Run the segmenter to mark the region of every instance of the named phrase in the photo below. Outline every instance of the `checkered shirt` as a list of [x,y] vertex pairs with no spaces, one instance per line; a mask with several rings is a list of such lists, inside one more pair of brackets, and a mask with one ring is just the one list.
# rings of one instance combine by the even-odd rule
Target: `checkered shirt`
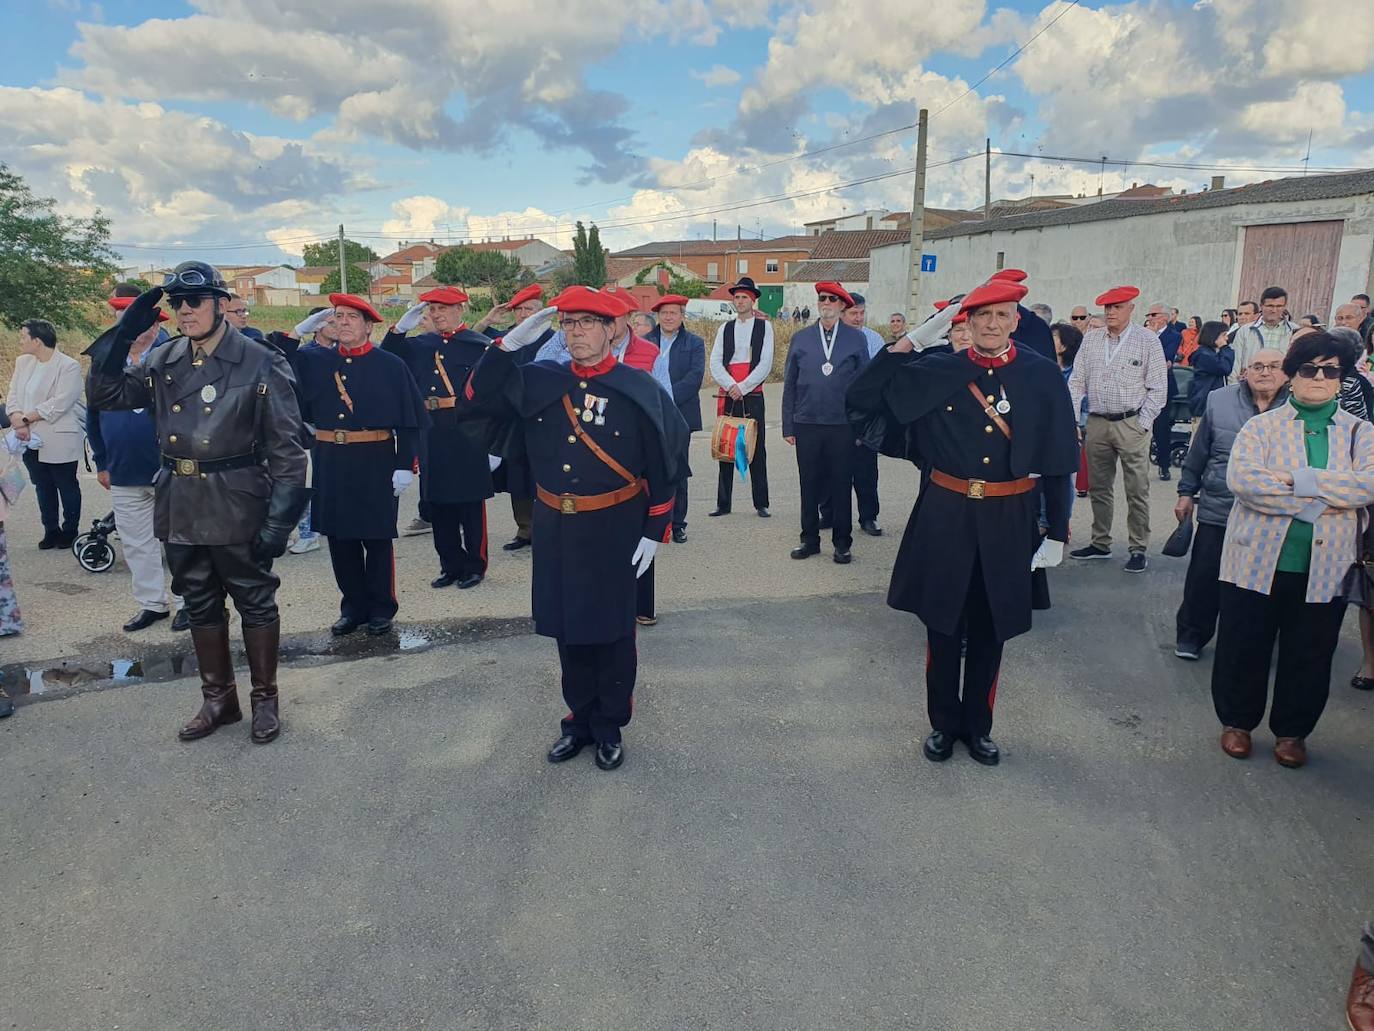
[[1139,325],[1129,325],[1122,333],[1119,345],[1108,363],[1108,334],[1105,328],[1088,331],[1085,335],[1068,381],[1068,386],[1074,411],[1078,411],[1083,398],[1087,397],[1089,414],[1116,414],[1139,409],[1139,425],[1147,430],[1166,404],[1168,367],[1160,340],[1155,333]]

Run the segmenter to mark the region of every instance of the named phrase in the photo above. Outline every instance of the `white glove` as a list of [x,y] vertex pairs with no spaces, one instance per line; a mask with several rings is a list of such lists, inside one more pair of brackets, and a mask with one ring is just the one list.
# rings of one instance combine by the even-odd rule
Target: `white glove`
[[1062,562],[1064,546],[1063,542],[1055,541],[1045,537],[1031,560],[1031,570],[1056,567]]
[[501,456],[488,454],[489,470],[493,472],[499,467],[502,461]]
[[401,333],[407,333],[419,324],[427,307],[427,302],[420,302],[408,308],[395,325],[395,329]]
[[653,561],[659,542],[646,538],[642,538],[631,559],[631,564],[637,566],[636,573],[636,578],[642,577]]
[[548,326],[556,312],[556,308],[549,306],[531,315],[514,327],[503,336],[501,346],[505,351],[515,351],[534,343]]
[[394,496],[398,498],[402,496],[412,483],[414,478],[412,471],[408,469],[398,469],[393,471],[392,482]]
[[953,301],[926,322],[908,332],[907,336],[918,350],[934,345],[945,336],[953,320],[959,312],[960,306],[959,302]]
[[303,320],[295,326],[291,335],[298,340],[308,335],[313,334],[333,316],[333,308],[325,308]]

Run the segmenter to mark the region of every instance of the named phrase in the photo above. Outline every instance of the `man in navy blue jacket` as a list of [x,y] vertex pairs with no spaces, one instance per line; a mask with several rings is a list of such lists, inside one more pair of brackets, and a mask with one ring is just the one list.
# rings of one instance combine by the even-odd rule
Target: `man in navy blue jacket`
[[[666,358],[674,403],[686,422],[690,434],[703,429],[700,401],[700,394],[705,374],[706,353],[704,339],[684,328],[683,323],[688,297],[667,293],[654,302],[650,309],[658,316],[658,324],[646,338],[659,348],[661,360]],[[672,525],[673,540],[677,543],[686,543],[686,517],[688,505],[687,485],[685,481],[677,489]]]
[[[115,517],[124,557],[132,576],[132,593],[140,609],[122,628],[133,633],[168,617],[173,603],[178,611],[171,628],[175,631],[189,630],[189,618],[179,598],[168,595],[162,545],[154,535],[154,479],[162,465],[151,412],[146,409],[102,411],[90,406],[87,415],[87,431],[100,484],[111,492]],[[160,324],[168,317],[159,311],[159,321],[134,340],[127,362],[136,366],[168,338]],[[122,313],[134,298],[117,290],[108,303]]]

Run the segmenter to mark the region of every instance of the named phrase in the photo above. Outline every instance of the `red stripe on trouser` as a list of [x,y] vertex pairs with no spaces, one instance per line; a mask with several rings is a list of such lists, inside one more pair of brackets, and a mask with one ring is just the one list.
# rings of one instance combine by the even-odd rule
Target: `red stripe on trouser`
[[482,533],[480,547],[480,555],[484,568],[488,565],[487,514],[485,505],[485,501],[481,502],[482,510]]
[[994,710],[997,692],[1000,676],[1000,664],[995,672],[989,692],[988,699],[988,705],[990,714]]
[[396,591],[396,568],[394,547],[393,545],[391,556],[390,597],[394,604],[398,602]]

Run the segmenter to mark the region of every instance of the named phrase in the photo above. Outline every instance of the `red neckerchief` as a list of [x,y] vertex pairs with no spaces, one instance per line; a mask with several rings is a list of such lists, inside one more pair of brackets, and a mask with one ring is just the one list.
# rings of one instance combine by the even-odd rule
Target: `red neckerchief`
[[440,332],[440,335],[443,341],[447,342],[451,337],[468,329],[466,323],[461,323],[455,330],[447,332]]
[[1004,353],[994,357],[985,356],[979,353],[971,346],[965,352],[973,363],[981,368],[992,369],[1004,366],[1011,363],[1016,358],[1016,349],[1013,342]]
[[574,375],[589,378],[605,374],[617,365],[617,360],[613,352],[593,366],[582,366],[575,362],[571,363],[570,368]]
[[361,345],[355,348],[348,348],[338,345],[337,352],[343,356],[353,358],[362,356],[368,353],[373,347],[372,341],[368,340]]

